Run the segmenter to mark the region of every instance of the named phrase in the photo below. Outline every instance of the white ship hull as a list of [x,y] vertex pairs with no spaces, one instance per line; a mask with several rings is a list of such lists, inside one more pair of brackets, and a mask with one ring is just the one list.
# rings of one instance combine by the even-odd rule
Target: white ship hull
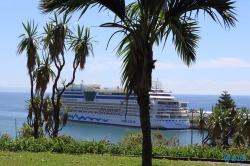
[[[124,116],[106,115],[93,114],[83,113],[69,113],[68,120],[73,121],[82,122],[95,123],[106,124],[123,126],[136,127],[140,128],[141,127],[140,123],[140,119],[139,116],[126,116],[126,122]],[[151,118],[151,128],[156,129],[186,129],[190,128],[190,124],[189,120],[178,119],[160,120],[155,118]]]
[[[63,100],[63,105],[62,112],[68,108],[69,108],[68,115],[68,119],[71,121],[85,122],[105,124],[125,126],[136,127],[141,127],[140,123],[139,108],[137,101],[137,96],[132,95],[127,99],[124,94],[123,90],[118,87],[114,89],[105,88],[101,89],[99,85],[95,84],[90,86],[78,85],[74,85],[66,89],[62,96]],[[149,107],[151,128],[158,129],[185,129],[190,128],[190,122],[186,113],[187,107],[187,103],[176,100],[171,94],[171,92],[165,92],[159,88],[159,85],[157,89],[153,89],[150,93],[150,102]]]

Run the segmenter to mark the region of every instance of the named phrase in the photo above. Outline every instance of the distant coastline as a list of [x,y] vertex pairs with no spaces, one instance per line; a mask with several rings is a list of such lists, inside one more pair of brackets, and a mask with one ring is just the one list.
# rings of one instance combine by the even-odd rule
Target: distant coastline
[[0,85],[0,92],[30,92],[30,87],[1,87]]
[[[0,86],[0,92],[30,92],[30,87],[4,87]],[[218,97],[219,99],[220,94],[190,94],[176,93],[172,93],[176,96],[183,96],[187,97],[192,96],[209,96]],[[232,97],[237,96],[244,96],[248,97],[249,96],[250,98],[250,94],[231,94]],[[48,89],[47,90],[48,92]],[[178,100],[178,97],[177,98]]]

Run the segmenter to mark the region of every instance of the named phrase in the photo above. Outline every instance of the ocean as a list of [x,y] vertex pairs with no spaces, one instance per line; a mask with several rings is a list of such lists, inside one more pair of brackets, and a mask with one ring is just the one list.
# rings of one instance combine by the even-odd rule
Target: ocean
[[[20,130],[22,126],[22,123],[26,122],[27,112],[27,104],[25,101],[29,100],[30,94],[26,93],[17,92],[19,93],[11,92],[0,92],[0,133],[2,134],[6,132],[10,134],[14,139],[18,134],[18,130]],[[101,139],[108,140],[112,142],[117,142],[122,140],[124,136],[131,132],[136,132],[141,130],[139,128],[123,127],[119,126],[105,125],[86,123],[68,122],[66,126],[59,133],[60,135],[64,134],[69,135],[76,139],[91,140],[93,139],[97,141]],[[189,109],[194,109],[198,110],[202,108],[206,111],[211,111],[212,105],[216,105],[215,104],[219,98],[219,95],[190,95],[172,94],[177,99],[183,101],[189,102]],[[191,143],[191,130],[161,130],[164,136],[169,137],[178,137],[180,145],[187,145]],[[233,95],[232,97],[238,107],[245,107],[250,108],[250,96],[237,95]],[[197,130],[193,130],[193,143],[201,143],[201,136],[199,135]]]

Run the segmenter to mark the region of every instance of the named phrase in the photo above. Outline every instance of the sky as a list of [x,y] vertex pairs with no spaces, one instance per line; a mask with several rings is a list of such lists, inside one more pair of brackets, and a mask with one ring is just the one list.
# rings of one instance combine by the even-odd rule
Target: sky
[[[155,46],[154,49],[154,57],[157,61],[152,76],[153,80],[159,80],[166,91],[171,91],[175,94],[214,94],[218,95],[227,90],[231,95],[250,95],[250,31],[249,11],[250,1],[246,0],[240,0],[235,3],[238,22],[236,22],[236,26],[228,29],[216,23],[206,15],[201,12],[198,18],[201,39],[196,50],[196,62],[189,67],[186,66],[178,56],[170,38],[164,48]],[[24,0],[6,1],[0,0],[0,7],[1,22],[0,27],[0,91],[29,91],[30,84],[26,66],[27,57],[25,52],[20,55],[16,54],[18,44],[22,39],[17,37],[25,32],[22,26],[22,22],[27,23],[27,21],[34,20],[38,25],[39,33],[43,34],[43,27],[53,16],[53,14],[43,15],[38,8],[38,1],[32,0]],[[90,55],[87,59],[84,71],[77,70],[75,83],[79,83],[83,80],[84,84],[90,84],[94,83],[99,84],[103,87],[111,87],[122,86],[120,81],[122,60],[118,58],[115,53],[115,48],[121,38],[120,35],[113,37],[107,49],[106,48],[109,38],[116,29],[98,27],[100,24],[113,21],[113,16],[111,12],[106,11],[98,13],[95,9],[91,9],[78,21],[79,13],[74,13],[69,25],[72,29],[78,25],[84,25],[84,27],[90,27],[93,40],[99,43],[93,42],[94,52],[94,56]],[[73,52],[69,51],[66,54],[66,64],[61,79],[71,80],[72,76],[72,66]],[[48,87],[48,91],[51,91],[51,83]]]

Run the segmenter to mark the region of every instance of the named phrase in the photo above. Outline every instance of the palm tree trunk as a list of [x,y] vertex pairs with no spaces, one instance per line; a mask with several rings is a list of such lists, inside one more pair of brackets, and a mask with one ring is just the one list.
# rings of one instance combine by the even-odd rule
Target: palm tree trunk
[[57,87],[58,81],[60,77],[61,72],[65,63],[64,57],[64,53],[62,51],[61,55],[62,53],[62,58],[63,62],[62,65],[59,61],[58,65],[56,61],[54,61],[55,67],[56,65],[58,72],[57,70],[57,75],[55,79],[54,83],[52,87],[52,94],[51,101],[53,106],[54,112],[53,111],[54,115],[54,123],[53,134],[53,138],[56,138],[58,136],[59,122],[59,104],[57,101],[55,104],[55,98],[58,98],[58,96],[56,96]]
[[31,101],[32,108],[34,111],[34,117],[35,115],[34,122],[34,138],[37,139],[38,139],[38,125],[37,112],[36,105],[35,107],[34,101],[33,86],[34,86],[33,82],[33,78],[32,71],[33,70],[29,69],[29,75],[30,79],[31,91],[30,89]]
[[141,83],[137,89],[138,94],[137,92],[138,97],[137,101],[140,108],[140,119],[142,132],[143,136],[142,149],[142,166],[152,166],[152,150],[151,133],[150,114],[150,108],[149,106],[150,102],[149,91],[151,90],[152,80],[152,76],[153,62],[152,57],[153,53],[151,52],[147,52],[148,56],[142,56],[144,60],[140,69],[143,69],[142,74],[143,75],[141,79],[142,80],[137,80]]
[[62,69],[65,63],[64,57],[64,53],[62,51],[62,55],[63,63],[60,67],[60,69],[58,66],[58,74],[55,80],[52,91],[52,103],[54,110],[54,123],[53,138],[56,138],[58,135],[59,130],[59,126],[60,120],[59,121],[60,107],[60,99],[66,88],[67,87],[74,83],[75,78],[75,74],[77,69],[79,65],[79,61],[77,64],[76,60],[77,62],[76,56],[73,63],[73,69],[74,67],[72,79],[60,92],[58,90],[58,93],[56,97],[56,100],[57,102],[54,101],[57,87],[58,80],[59,80]]
[[222,141],[223,145],[227,147],[229,146],[228,142],[228,138],[224,132],[223,131],[223,136]]
[[148,91],[144,91],[144,92],[140,94],[140,97],[138,94],[138,103],[140,107],[140,119],[142,131],[143,136],[142,155],[142,166],[151,166],[152,164],[152,152],[151,133],[150,117],[149,112],[149,95]]
[[57,100],[56,98],[57,101],[54,108],[55,117],[54,121],[55,119],[55,126],[53,136],[55,139],[58,135],[59,129],[59,122],[60,124],[59,120],[60,108],[60,96],[57,96]]
[[54,111],[53,109],[53,111],[54,117],[53,115],[54,121],[53,136],[53,138],[56,138],[58,136],[59,120],[59,112],[58,114],[59,110],[58,112],[59,103],[57,102],[55,102],[56,93],[55,93],[57,85],[57,82],[59,78],[60,74],[61,71],[60,71],[55,81],[52,89],[52,95],[51,99]]
[[39,135],[38,137],[38,129],[39,129],[38,125],[38,121],[37,117],[35,117],[34,122],[34,135],[35,139],[38,139]]

